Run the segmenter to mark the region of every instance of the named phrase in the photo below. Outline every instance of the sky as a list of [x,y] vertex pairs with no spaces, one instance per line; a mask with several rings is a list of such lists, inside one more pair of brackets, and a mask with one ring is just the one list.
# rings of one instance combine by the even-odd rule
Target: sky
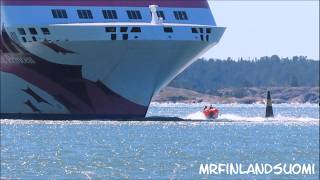
[[219,43],[202,56],[205,58],[225,58],[230,57],[237,60],[239,57],[250,58],[265,56],[270,56],[275,54],[281,57],[291,57],[297,55],[307,56],[309,58],[319,60],[319,1],[270,1],[225,1],[220,0],[216,1],[209,1],[209,3],[218,26],[222,26],[227,28]]

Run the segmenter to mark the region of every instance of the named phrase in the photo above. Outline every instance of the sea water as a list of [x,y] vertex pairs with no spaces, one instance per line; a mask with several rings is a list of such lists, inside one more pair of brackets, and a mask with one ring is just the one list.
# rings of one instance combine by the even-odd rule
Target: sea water
[[[218,120],[212,121],[202,121],[204,118],[201,112],[204,104],[165,104],[153,103],[149,109],[148,116],[175,117],[190,119],[190,122],[152,121],[144,122],[132,121],[128,122],[108,121],[36,121],[14,120],[1,120],[1,179],[121,179],[125,178],[134,179],[183,179],[198,178],[221,179],[319,179],[319,106],[310,104],[294,104],[274,105],[275,118],[264,118],[265,109],[264,105],[213,105],[220,109],[220,116]],[[199,174],[201,164],[240,164],[246,168],[254,163],[271,165],[282,164],[314,164],[314,172],[310,174],[278,174],[273,173],[265,174],[242,174],[232,175],[224,173],[218,174]]]

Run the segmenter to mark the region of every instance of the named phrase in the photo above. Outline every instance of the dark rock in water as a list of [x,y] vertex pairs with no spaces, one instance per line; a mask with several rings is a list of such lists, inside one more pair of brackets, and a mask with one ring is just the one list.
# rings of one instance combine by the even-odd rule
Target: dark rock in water
[[257,102],[257,98],[253,97],[246,97],[239,99],[237,102],[241,104],[252,104]]
[[168,97],[168,100],[173,102],[177,102],[187,100],[188,98],[184,96],[172,96]]

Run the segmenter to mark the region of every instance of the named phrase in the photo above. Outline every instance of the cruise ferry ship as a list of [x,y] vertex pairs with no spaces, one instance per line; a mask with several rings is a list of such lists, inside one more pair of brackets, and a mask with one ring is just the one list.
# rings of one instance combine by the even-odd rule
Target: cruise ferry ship
[[211,10],[206,0],[1,0],[1,64],[0,68],[1,88],[1,119],[48,119],[57,120],[78,119],[141,118],[145,116],[152,97],[199,57],[203,53],[218,43],[226,28],[217,26]]

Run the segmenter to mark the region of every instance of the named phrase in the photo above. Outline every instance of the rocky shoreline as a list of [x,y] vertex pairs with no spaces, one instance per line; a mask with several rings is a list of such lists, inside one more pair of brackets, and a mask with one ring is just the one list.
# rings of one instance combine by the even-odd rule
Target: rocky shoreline
[[271,91],[272,100],[274,104],[287,103],[306,103],[319,104],[319,87],[259,87],[237,88],[225,88],[217,90],[211,94],[205,94],[190,90],[178,88],[170,87],[165,87],[159,94],[154,97],[152,101],[155,102],[191,103],[199,103],[204,102],[224,104],[238,103],[242,104],[265,103],[265,100],[268,90]]

